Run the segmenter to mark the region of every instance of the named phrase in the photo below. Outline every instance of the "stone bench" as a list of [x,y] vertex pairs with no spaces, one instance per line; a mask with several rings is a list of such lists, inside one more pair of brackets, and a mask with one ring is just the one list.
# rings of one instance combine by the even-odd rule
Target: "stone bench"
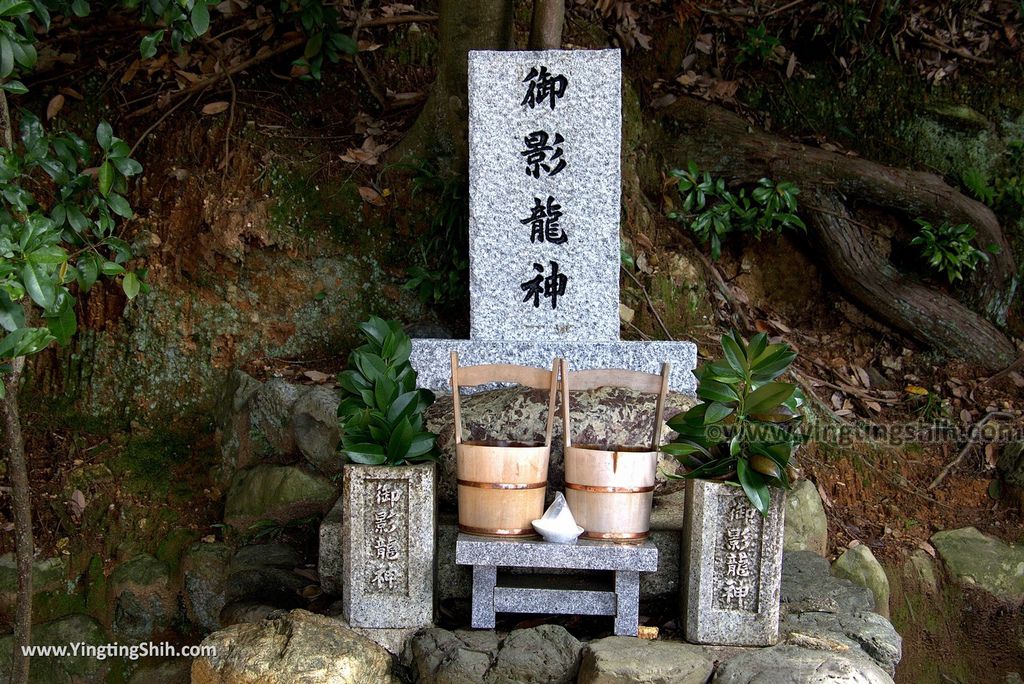
[[[474,628],[495,628],[496,612],[573,614],[614,616],[614,634],[622,636],[636,636],[638,632],[639,602],[639,572],[654,572],[658,566],[658,550],[650,540],[638,545],[581,540],[575,545],[554,544],[535,540],[495,539],[459,534],[456,544],[456,563],[473,567],[472,624]],[[499,579],[498,567],[516,568],[614,571],[613,589],[590,587],[584,580],[570,576],[555,577],[525,574]]]

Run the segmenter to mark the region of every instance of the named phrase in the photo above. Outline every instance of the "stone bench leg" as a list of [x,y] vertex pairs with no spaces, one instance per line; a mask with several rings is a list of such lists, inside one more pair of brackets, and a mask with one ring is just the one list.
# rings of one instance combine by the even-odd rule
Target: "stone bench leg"
[[[616,571],[615,576],[616,611],[614,626],[614,634],[618,636],[637,636],[638,632],[639,604],[639,571]],[[475,593],[474,594],[474,617],[476,608]]]
[[471,626],[475,628],[494,629],[496,622],[494,599],[494,591],[496,586],[497,566],[473,565],[472,615]]

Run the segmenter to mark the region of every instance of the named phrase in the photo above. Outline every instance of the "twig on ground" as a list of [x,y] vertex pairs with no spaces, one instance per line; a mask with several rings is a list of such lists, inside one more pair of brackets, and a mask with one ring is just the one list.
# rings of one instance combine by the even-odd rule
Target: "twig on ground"
[[222,166],[225,171],[228,167],[230,156],[230,141],[235,113],[237,97],[237,91],[232,76],[228,73],[227,78],[231,88],[231,97],[228,120],[226,126],[224,142],[224,157],[222,161]]
[[306,40],[305,37],[298,37],[281,44],[275,48],[259,52],[253,57],[229,68],[197,82],[186,88],[168,93],[164,101],[158,101],[137,110],[127,115],[128,119],[136,118],[168,104],[173,99],[194,94],[202,91],[230,75],[236,74],[304,44]]
[[180,107],[191,99],[191,94],[184,98],[174,105],[163,114],[139,136],[129,152],[129,156],[132,156],[144,139],[157,128],[172,114]]
[[928,492],[934,490],[965,457],[976,443],[981,434],[981,428],[993,418],[1014,419],[1013,415],[1005,412],[997,411],[987,413],[983,418],[973,425],[967,442],[961,450],[956,458],[944,467],[937,477],[931,482],[927,488]]
[[358,48],[358,35],[364,25],[363,19],[367,11],[369,4],[369,0],[364,0],[360,8],[351,36],[352,39],[357,45],[353,60],[364,82],[373,96],[378,102],[383,109],[387,109],[387,99],[381,91],[372,76],[367,69],[359,55]]
[[672,336],[664,322],[655,307],[646,289],[635,276],[627,269],[620,265],[620,268],[640,289],[645,298],[647,304],[668,340],[673,340]]
[[1007,376],[1013,372],[1024,368],[1024,355],[1019,357],[1007,367],[987,378],[980,383],[983,386]]

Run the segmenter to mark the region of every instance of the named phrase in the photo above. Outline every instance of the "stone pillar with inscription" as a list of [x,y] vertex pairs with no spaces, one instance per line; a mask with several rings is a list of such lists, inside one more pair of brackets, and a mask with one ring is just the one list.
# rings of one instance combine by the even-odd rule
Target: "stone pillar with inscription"
[[554,357],[566,357],[574,369],[621,368],[657,373],[665,360],[672,363],[671,389],[693,394],[696,347],[689,341],[620,341],[619,296],[620,246],[621,63],[619,50],[554,50],[546,51],[473,51],[469,52],[470,340],[414,339],[411,359],[421,387],[450,392],[450,352],[455,349],[464,365],[507,363],[549,368]]
[[781,573],[784,527],[784,491],[772,487],[768,517],[764,517],[751,505],[741,487],[724,483],[689,479],[686,486],[681,587],[686,640],[706,644],[756,646],[773,645],[778,639]]
[[434,607],[434,561],[436,516],[434,464],[422,464],[397,467],[346,465],[343,471],[342,499],[344,510],[342,533],[342,615],[352,627],[393,629],[421,627],[432,624]]

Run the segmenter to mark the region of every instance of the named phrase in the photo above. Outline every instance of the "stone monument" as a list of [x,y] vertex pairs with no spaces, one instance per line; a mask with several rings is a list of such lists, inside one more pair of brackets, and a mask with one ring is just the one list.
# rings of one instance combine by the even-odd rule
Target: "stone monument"
[[471,339],[415,339],[411,360],[423,388],[450,391],[450,351],[456,350],[464,364],[511,363],[548,368],[556,355],[568,358],[574,369],[623,368],[657,373],[663,361],[672,362],[671,389],[693,394],[696,348],[691,342],[628,342],[619,340],[621,69],[619,50],[555,51],[474,51],[469,53],[470,241]]
[[388,648],[389,631],[397,630],[400,637],[432,623],[434,608],[434,555],[436,516],[434,464],[427,464],[392,467],[349,464],[344,467],[342,493],[338,506],[342,508],[341,543],[342,571],[341,575],[342,615],[352,628],[369,628],[360,632]]

